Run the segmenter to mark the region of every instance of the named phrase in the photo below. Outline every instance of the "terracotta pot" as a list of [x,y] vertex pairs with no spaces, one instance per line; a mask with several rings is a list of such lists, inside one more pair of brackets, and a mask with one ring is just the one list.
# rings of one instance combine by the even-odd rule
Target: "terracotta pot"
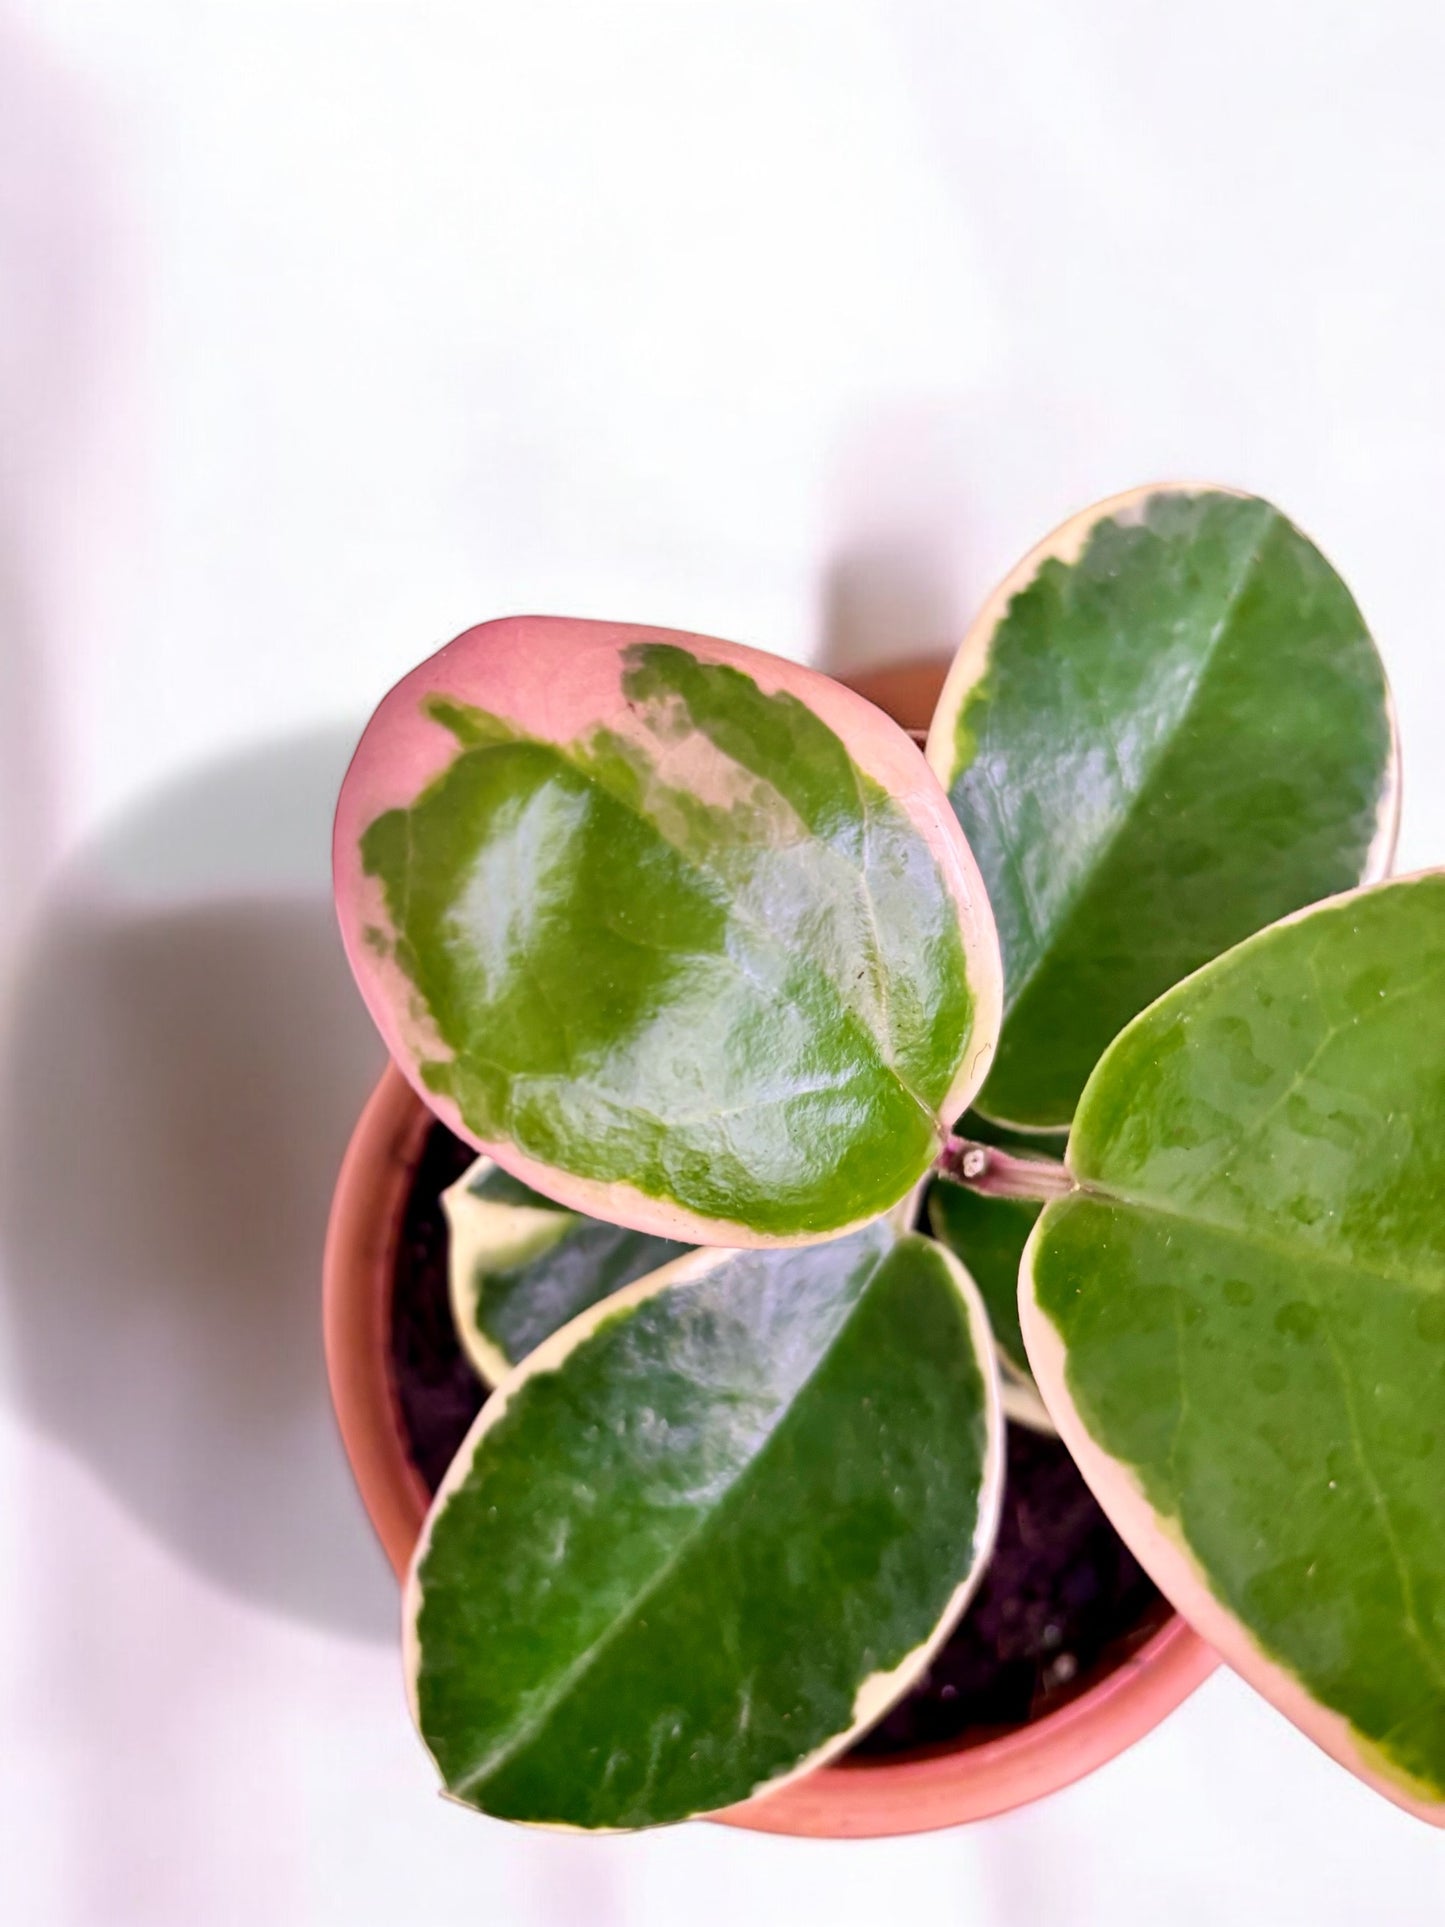
[[[1173,1614],[1142,1647],[1055,1712],[997,1737],[961,1742],[890,1760],[849,1761],[820,1770],[774,1795],[715,1816],[722,1823],[760,1831],[822,1837],[865,1837],[926,1831],[999,1814],[1055,1791],[1105,1763],[1149,1731],[1203,1681],[1218,1662],[1216,1656],[1181,1618]],[[402,1217],[431,1117],[399,1072],[389,1065],[351,1139],[333,1200],[324,1261],[324,1342],[332,1396],[347,1455],[371,1521],[399,1578],[404,1576],[429,1503],[428,1491],[409,1458],[390,1372],[389,1324],[395,1258]],[[856,678],[850,684],[909,727],[926,727],[945,665],[915,664]]]

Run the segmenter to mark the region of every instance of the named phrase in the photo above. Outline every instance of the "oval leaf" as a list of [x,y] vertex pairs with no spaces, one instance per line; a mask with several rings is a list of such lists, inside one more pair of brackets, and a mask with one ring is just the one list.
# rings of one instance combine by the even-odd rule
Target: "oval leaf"
[[484,1381],[493,1386],[547,1338],[581,1312],[623,1287],[684,1255],[691,1247],[572,1213],[526,1186],[483,1157],[441,1196],[447,1221],[450,1292],[454,1324],[464,1350]]
[[486,1405],[433,1503],[407,1587],[407,1649],[414,1715],[450,1792],[480,1809],[510,1819],[599,1829],[642,1828],[721,1808],[775,1786],[836,1753],[909,1687],[963,1609],[995,1533],[1002,1480],[1001,1427],[991,1345],[978,1296],[954,1259],[926,1239],[896,1235],[882,1221],[844,1240],[791,1251],[697,1252],[589,1311],[539,1348]]
[[996,1062],[978,1104],[989,1116],[1040,1127],[1066,1124],[1093,1065],[1122,1025],[1183,976],[1283,914],[1388,871],[1398,815],[1397,753],[1385,675],[1351,594],[1320,552],[1268,502],[1224,491],[1150,488],[1102,502],[1066,524],[1028,556],[983,609],[950,672],[928,741],[928,758],[946,787],[981,867],[999,925],[1005,968],[1006,1019]]
[[816,672],[727,643],[628,626],[527,618],[470,630],[393,690],[369,725],[343,787],[335,838],[336,895],[351,965],[393,1055],[442,1119],[515,1175],[579,1211],[660,1235],[731,1246],[795,1242],[836,1232],[886,1211],[920,1178],[985,1072],[997,1033],[1001,970],[988,903],[956,821],[919,751],[881,712]]
[[1337,1758],[1410,1809],[1445,1819],[1445,873],[1340,897],[1255,937],[1159,1000],[1108,1051],[1083,1095],[1067,1158],[1082,1188],[1044,1211],[1026,1253],[1021,1310],[1029,1360],[1057,1426],[1118,1530],[1175,1605],[1231,1663]]

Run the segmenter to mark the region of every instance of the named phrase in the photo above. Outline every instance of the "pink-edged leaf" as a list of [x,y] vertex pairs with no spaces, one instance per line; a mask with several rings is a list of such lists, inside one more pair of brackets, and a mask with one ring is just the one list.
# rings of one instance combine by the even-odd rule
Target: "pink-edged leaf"
[[735,1245],[801,1242],[846,1230],[891,1207],[920,1177],[986,1072],[997,1034],[1001,982],[995,930],[976,868],[944,795],[910,738],[868,703],[817,672],[732,643],[631,625],[522,617],[472,628],[407,677],[379,706],[345,780],[336,822],[335,879],[343,935],[360,986],[395,1059],[444,1121],[525,1182],[574,1209],[658,1235]]

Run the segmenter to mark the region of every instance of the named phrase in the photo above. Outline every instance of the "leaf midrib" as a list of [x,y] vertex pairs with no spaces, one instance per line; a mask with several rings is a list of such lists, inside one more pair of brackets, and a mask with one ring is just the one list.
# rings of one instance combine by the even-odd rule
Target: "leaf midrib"
[[[1266,505],[1259,532],[1229,589],[1173,721],[1148,758],[1127,807],[1092,848],[1073,889],[1065,897],[1051,921],[1048,937],[1015,985],[1005,987],[1006,1015],[1013,1013],[1039,972],[1057,956],[1068,928],[1088,898],[1104,865],[1137,821],[1144,800],[1150,795],[1161,769],[1176,748],[1180,734],[1186,728],[1242,596],[1256,572],[1265,548],[1283,521],[1278,512]],[[1021,878],[1021,866],[1010,842],[1005,847],[1011,865]],[[1118,768],[1117,750],[1105,718],[1104,733]],[[1030,920],[1036,923],[1030,903]]]
[[904,1241],[898,1239],[875,1261],[869,1276],[835,1327],[819,1357],[768,1426],[754,1452],[728,1482],[718,1499],[690,1525],[621,1613],[616,1614],[595,1640],[569,1665],[537,1706],[530,1707],[522,1722],[493,1747],[483,1759],[450,1784],[453,1792],[466,1796],[505,1767],[539,1735],[576,1686],[587,1676],[599,1658],[634,1626],[642,1612],[693,1549],[712,1531],[775,1451],[778,1438],[786,1431],[821,1373],[832,1360],[849,1327],[868,1300],[886,1263],[899,1251]]
[[1418,1275],[1348,1256],[1332,1248],[1302,1240],[1296,1243],[1274,1238],[1251,1226],[1178,1205],[1149,1194],[1127,1191],[1100,1179],[1076,1178],[1076,1191],[1045,1209],[1066,1209],[1073,1199],[1123,1206],[1142,1214],[1160,1217],[1196,1229],[1220,1234],[1294,1265],[1306,1262],[1423,1292],[1445,1289],[1445,1262],[1439,1271]]
[[567,1667],[538,1705],[529,1708],[521,1723],[451,1786],[456,1793],[467,1794],[490,1778],[541,1733],[552,1716],[603,1653],[628,1630],[696,1543],[717,1523],[720,1513],[770,1448],[776,1435],[834,1352],[836,1345],[873,1285],[884,1260],[880,1256],[855,1299],[828,1338],[828,1342],[791,1397],[781,1404],[755,1451],[738,1468],[715,1503],[698,1515],[627,1605],[626,1613],[617,1613],[593,1642]]

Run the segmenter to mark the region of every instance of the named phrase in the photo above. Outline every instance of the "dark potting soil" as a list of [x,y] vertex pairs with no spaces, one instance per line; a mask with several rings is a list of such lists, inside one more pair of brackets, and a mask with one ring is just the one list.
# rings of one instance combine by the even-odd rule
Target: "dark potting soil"
[[[1006,1480],[998,1542],[979,1591],[923,1680],[853,1747],[853,1756],[887,1756],[1022,1724],[1063,1703],[1142,1644],[1168,1615],[1167,1605],[1109,1524],[1060,1443],[1013,1424],[1008,1427]],[[484,1390],[459,1347],[449,1308],[446,1227],[439,1194],[468,1168],[476,1153],[437,1124],[428,1133],[406,1209],[397,1256],[391,1327],[391,1359],[395,1389],[414,1464],[430,1490],[435,1490],[483,1401]]]

